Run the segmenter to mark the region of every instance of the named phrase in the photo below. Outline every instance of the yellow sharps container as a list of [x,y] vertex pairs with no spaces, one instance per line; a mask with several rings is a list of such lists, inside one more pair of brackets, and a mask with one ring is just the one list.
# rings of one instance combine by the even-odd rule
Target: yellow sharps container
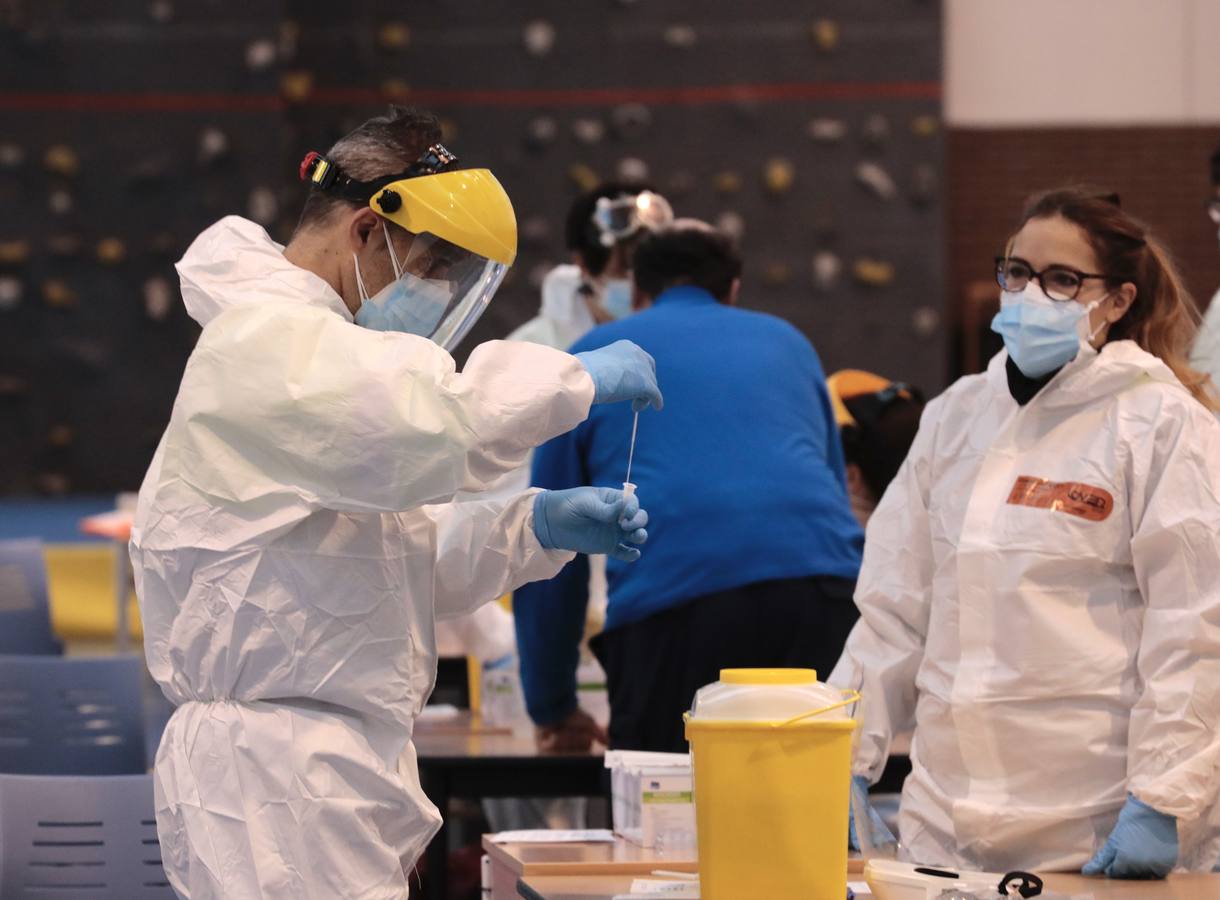
[[700,689],[686,720],[686,734],[691,746],[701,892],[702,900],[841,900],[846,896],[851,757],[854,722],[847,710],[859,697],[819,682],[811,669],[722,669],[719,681]]

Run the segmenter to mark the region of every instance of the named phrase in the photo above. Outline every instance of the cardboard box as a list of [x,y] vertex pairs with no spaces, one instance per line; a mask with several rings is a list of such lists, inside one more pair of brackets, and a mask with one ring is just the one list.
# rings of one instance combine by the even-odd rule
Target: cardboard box
[[688,754],[647,753],[631,751],[608,751],[605,766],[611,770],[613,830],[625,839],[646,848],[656,848],[660,845],[670,849],[695,846],[695,822],[690,758]]

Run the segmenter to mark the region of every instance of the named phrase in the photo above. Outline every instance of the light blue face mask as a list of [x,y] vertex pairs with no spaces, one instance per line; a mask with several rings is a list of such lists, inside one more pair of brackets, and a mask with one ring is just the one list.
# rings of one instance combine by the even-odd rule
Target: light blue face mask
[[399,266],[387,227],[383,224],[387,246],[396,277],[375,295],[368,296],[360,271],[358,259],[353,253],[357,285],[362,301],[354,316],[356,324],[371,330],[403,332],[429,338],[436,333],[452,298],[450,282],[419,278]]
[[1090,332],[1088,328],[1088,314],[1106,298],[1101,298],[1087,305],[1071,301],[1053,301],[1044,294],[1036,283],[1031,281],[1021,292],[1004,293],[1001,298],[1001,309],[991,323],[992,330],[1002,336],[1009,355],[1022,373],[1031,378],[1039,378],[1057,370],[1076,358],[1082,346],[1089,343],[1105,324]]
[[633,312],[632,303],[632,287],[630,279],[611,279],[606,283],[600,300],[600,304],[605,312],[616,320],[625,318]]

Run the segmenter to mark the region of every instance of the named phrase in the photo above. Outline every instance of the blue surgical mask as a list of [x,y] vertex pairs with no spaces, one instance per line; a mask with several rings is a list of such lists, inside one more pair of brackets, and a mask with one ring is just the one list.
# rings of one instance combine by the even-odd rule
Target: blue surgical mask
[[630,279],[611,279],[606,283],[601,296],[600,303],[604,311],[614,319],[622,319],[628,316],[633,312],[632,303],[632,285]]
[[1101,303],[1104,297],[1085,305],[1072,301],[1054,301],[1047,297],[1036,282],[1031,281],[1021,292],[1001,294],[1001,309],[991,323],[992,330],[1002,336],[1009,355],[1022,373],[1031,378],[1038,378],[1055,371],[1075,359],[1083,345],[1088,344],[1104,324],[1092,332],[1088,331],[1088,313]]
[[371,330],[400,332],[430,337],[436,332],[452,298],[450,282],[419,278],[399,266],[386,228],[386,241],[396,275],[395,279],[371,297],[367,294],[360,271],[358,258],[353,254],[357,284],[362,302],[354,317],[356,324]]

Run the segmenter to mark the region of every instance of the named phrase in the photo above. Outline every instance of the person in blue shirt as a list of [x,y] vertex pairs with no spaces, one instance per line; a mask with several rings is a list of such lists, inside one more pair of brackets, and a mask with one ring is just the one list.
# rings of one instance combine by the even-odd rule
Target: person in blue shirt
[[[685,752],[682,716],[698,688],[717,679],[722,667],[806,666],[829,674],[858,615],[852,597],[864,542],[846,491],[843,453],[821,365],[811,343],[789,323],[769,315],[737,308],[742,261],[730,238],[700,222],[684,220],[642,239],[634,257],[634,316],[595,328],[571,348],[583,352],[629,338],[653,355],[667,401],[663,413],[641,413],[631,481],[652,514],[642,558],[629,567],[611,559],[608,566],[609,599],[605,629],[590,645],[606,671],[611,711],[608,744],[613,748]],[[588,559],[580,555],[554,579],[518,589],[514,601],[522,680],[527,706],[543,748],[576,751],[608,736],[577,706],[575,676],[587,604]],[[619,485],[624,481],[632,429],[631,410],[596,406],[586,423],[537,449],[531,474],[534,485],[554,489],[583,485]]]

